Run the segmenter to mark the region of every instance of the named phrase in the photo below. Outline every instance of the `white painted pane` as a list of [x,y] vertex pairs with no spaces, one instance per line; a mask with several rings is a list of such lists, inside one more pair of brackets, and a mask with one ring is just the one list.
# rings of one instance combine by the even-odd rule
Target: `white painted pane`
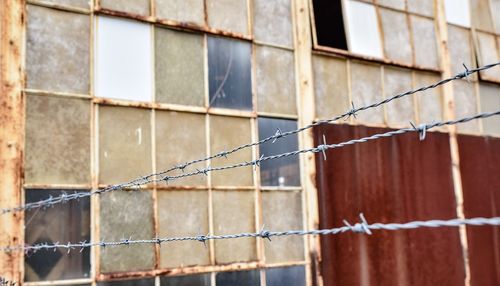
[[448,23],[454,24],[467,27],[470,27],[470,17],[469,0],[445,0],[445,9],[446,19]]
[[152,95],[152,49],[150,25],[140,23],[127,20],[105,17],[98,17],[97,21],[95,72],[95,95],[101,97],[130,100],[139,101],[151,101]]
[[375,9],[373,5],[354,1],[346,1],[347,20],[348,32],[349,48],[351,52],[370,56],[379,57],[383,56],[381,47],[380,36]]

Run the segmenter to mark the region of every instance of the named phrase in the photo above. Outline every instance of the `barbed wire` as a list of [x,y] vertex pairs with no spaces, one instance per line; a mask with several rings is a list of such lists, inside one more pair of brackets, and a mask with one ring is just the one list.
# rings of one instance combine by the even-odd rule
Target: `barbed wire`
[[387,230],[389,231],[425,228],[450,227],[458,227],[463,225],[480,226],[500,226],[500,217],[484,218],[480,217],[476,218],[462,219],[415,221],[404,223],[378,223],[368,224],[363,214],[360,214],[360,222],[353,225],[344,219],[344,226],[328,229],[304,230],[271,231],[263,228],[258,232],[252,232],[221,235],[205,235],[144,239],[134,240],[131,238],[118,241],[110,241],[88,242],[84,241],[77,243],[70,243],[62,244],[58,242],[54,243],[42,243],[31,245],[8,246],[0,247],[0,251],[7,252],[22,251],[28,254],[36,253],[41,250],[50,250],[65,249],[68,254],[73,250],[79,250],[81,253],[85,248],[94,247],[104,247],[127,246],[141,244],[156,244],[160,245],[171,242],[188,241],[195,241],[205,243],[210,240],[238,239],[239,238],[261,238],[271,240],[272,237],[294,236],[317,235],[334,235],[348,232],[361,233],[371,235],[373,230]]
[[[307,152],[322,152],[326,156],[324,150],[331,149],[330,145],[322,144],[315,148],[300,150],[273,156],[266,157],[262,156],[257,160],[221,167],[210,167],[175,176],[165,175],[175,170],[179,170],[184,171],[188,166],[217,158],[225,157],[240,150],[265,143],[271,141],[274,143],[277,139],[299,133],[316,126],[328,123],[331,123],[343,118],[356,117],[358,112],[377,107],[403,97],[434,88],[447,83],[451,81],[466,78],[472,74],[500,65],[499,62],[472,69],[468,69],[465,65],[465,71],[454,76],[440,81],[436,83],[413,90],[398,94],[383,100],[361,107],[355,108],[354,103],[351,102],[352,109],[343,114],[330,119],[320,120],[295,130],[284,132],[278,129],[274,135],[255,142],[241,145],[227,151],[223,151],[211,156],[186,162],[173,167],[161,172],[149,174],[124,183],[117,184],[104,188],[88,192],[77,192],[70,194],[63,193],[62,195],[54,197],[50,195],[47,199],[25,204],[14,208],[5,208],[1,209],[0,214],[23,211],[43,207],[49,207],[58,204],[91,196],[123,189],[128,188],[140,188],[140,186],[163,181],[166,182],[181,178],[202,174],[206,175],[212,171],[223,170],[252,165],[256,167],[260,166],[260,162],[268,160],[281,158]],[[352,141],[352,143],[345,142],[340,144],[348,145],[361,142]],[[383,137],[393,136],[391,135],[385,136],[379,135]],[[411,131],[409,130],[402,132],[405,133]],[[428,127],[424,129],[429,129],[433,127]]]

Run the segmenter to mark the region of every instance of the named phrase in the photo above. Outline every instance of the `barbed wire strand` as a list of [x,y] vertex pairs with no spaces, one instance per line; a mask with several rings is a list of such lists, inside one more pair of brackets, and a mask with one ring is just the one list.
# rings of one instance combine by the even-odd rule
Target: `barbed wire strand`
[[[231,154],[240,150],[265,143],[272,140],[275,141],[280,138],[299,133],[316,126],[334,122],[340,119],[352,116],[356,117],[357,113],[365,110],[378,107],[400,98],[440,86],[454,80],[465,78],[472,74],[500,65],[500,61],[474,69],[465,68],[465,71],[454,76],[440,81],[436,83],[413,90],[398,94],[383,100],[364,106],[356,108],[352,102],[352,109],[343,114],[330,119],[321,120],[292,131],[282,132],[278,128],[276,134],[255,142],[244,144],[227,151],[223,151],[211,156],[200,159],[196,159],[173,167],[164,171],[143,176],[127,182],[113,185],[108,187],[88,192],[77,192],[70,194],[63,193],[62,195],[54,197],[50,195],[47,199],[25,204],[14,208],[5,208],[1,209],[0,214],[23,211],[53,205],[100,194],[133,187],[140,188],[140,186],[161,181],[167,181],[200,174],[206,174],[211,171],[240,167],[251,165],[259,166],[261,161],[264,161],[307,152],[311,152],[321,146],[326,146],[326,144],[321,145],[316,148],[285,153],[280,155],[266,157],[262,157],[258,160],[250,162],[246,162],[221,168],[207,168],[193,172],[176,176],[162,176],[175,170],[179,170],[184,171],[186,167],[198,163],[217,158],[226,157]],[[319,150],[324,153],[325,150]],[[162,178],[158,179],[161,175]]]
[[139,244],[156,244],[160,245],[166,243],[184,241],[195,241],[205,243],[210,240],[238,239],[239,238],[261,238],[271,240],[272,237],[294,236],[315,235],[334,235],[347,232],[361,233],[371,235],[373,230],[385,230],[389,231],[425,228],[450,227],[458,227],[463,225],[478,226],[500,226],[500,217],[484,218],[480,217],[476,218],[462,219],[415,221],[404,223],[378,223],[368,224],[363,214],[360,214],[360,222],[351,225],[348,221],[344,220],[344,226],[329,229],[305,230],[270,231],[263,228],[258,232],[247,232],[234,234],[218,235],[205,235],[144,239],[134,240],[131,238],[118,241],[110,241],[88,242],[84,241],[77,243],[70,243],[62,244],[58,242],[54,243],[42,243],[31,245],[8,246],[0,247],[0,251],[7,252],[22,251],[28,254],[36,253],[41,250],[49,250],[64,249],[69,253],[73,250],[79,250],[81,253],[85,248],[96,247],[102,247],[127,246]]

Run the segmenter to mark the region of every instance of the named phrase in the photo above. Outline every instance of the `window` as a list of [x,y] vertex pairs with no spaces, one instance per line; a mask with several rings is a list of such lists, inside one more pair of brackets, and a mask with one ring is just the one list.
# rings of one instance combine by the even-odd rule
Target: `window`
[[377,15],[374,6],[365,3],[348,0],[350,1],[343,2],[346,3],[346,12],[348,36],[348,42],[349,50],[355,53],[377,57],[381,57],[383,56],[381,47],[379,27],[377,23]]
[[[253,19],[254,23],[254,38],[260,42],[274,44],[286,47],[293,47],[293,33],[291,0],[277,0],[273,1],[263,0],[253,0],[254,8],[253,6],[254,15]],[[268,27],[274,27],[271,29]]]
[[219,30],[224,30],[234,32],[239,34],[246,35],[249,33],[248,24],[248,0],[206,0],[206,6],[208,25],[212,28]]
[[99,0],[100,7],[107,9],[124,12],[145,16],[150,16],[150,0]]
[[189,22],[199,24],[204,24],[205,21],[204,16],[204,0],[186,0],[182,1],[174,0],[156,0],[156,16],[162,19],[166,19],[173,20],[181,22]]
[[445,7],[446,19],[448,23],[454,24],[466,27],[470,27],[470,19],[469,4],[469,0],[445,0]]

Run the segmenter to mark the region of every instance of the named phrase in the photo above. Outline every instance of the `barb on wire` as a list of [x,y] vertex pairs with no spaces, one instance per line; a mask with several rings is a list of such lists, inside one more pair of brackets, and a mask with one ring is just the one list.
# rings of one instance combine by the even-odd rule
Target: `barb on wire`
[[[474,69],[470,69],[466,68],[465,72],[460,73],[452,77],[445,79],[433,84],[398,94],[380,101],[361,107],[355,108],[354,103],[351,102],[352,109],[343,114],[337,116],[330,119],[321,120],[292,131],[282,132],[279,130],[273,135],[258,141],[241,145],[229,150],[220,152],[214,155],[179,164],[166,170],[157,173],[153,173],[130,181],[89,192],[84,192],[55,197],[50,197],[47,199],[27,204],[12,208],[5,208],[0,210],[0,214],[15,212],[50,206],[68,201],[90,196],[143,185],[150,183],[160,182],[164,181],[167,183],[171,180],[199,174],[200,170],[179,176],[171,176],[165,175],[176,170],[180,170],[184,172],[185,168],[194,164],[207,161],[215,158],[226,157],[231,154],[240,150],[265,143],[269,141],[275,142],[277,139],[302,132],[316,126],[337,121],[337,120],[351,116],[355,117],[358,112],[378,107],[397,99],[440,86],[449,82],[467,77],[472,74],[500,65],[500,61]],[[277,159],[270,157],[263,157],[259,162],[271,159]],[[246,166],[252,162],[247,162],[242,165],[237,167]],[[220,168],[211,168],[210,171],[217,170]],[[299,152],[292,155],[296,155],[304,152]],[[207,172],[201,171],[205,174]]]
[[135,240],[129,239],[125,240],[105,242],[106,241],[92,242],[70,243],[65,244],[55,243],[53,244],[43,243],[32,245],[5,246],[0,247],[0,251],[4,252],[23,251],[28,254],[35,253],[41,250],[50,250],[65,249],[69,253],[72,249],[95,247],[101,247],[126,246],[138,244],[159,244],[180,241],[195,241],[205,243],[210,240],[216,240],[246,238],[258,238],[271,240],[272,237],[294,236],[315,235],[334,235],[347,232],[351,232],[371,235],[373,230],[386,230],[390,231],[426,228],[449,227],[458,227],[463,225],[480,226],[500,226],[500,217],[459,219],[441,220],[415,221],[404,223],[377,223],[369,224],[361,213],[359,222],[352,225],[344,219],[344,226],[329,229],[305,230],[270,231],[263,228],[258,232],[254,232],[222,235],[205,235],[178,237],[171,237]]

